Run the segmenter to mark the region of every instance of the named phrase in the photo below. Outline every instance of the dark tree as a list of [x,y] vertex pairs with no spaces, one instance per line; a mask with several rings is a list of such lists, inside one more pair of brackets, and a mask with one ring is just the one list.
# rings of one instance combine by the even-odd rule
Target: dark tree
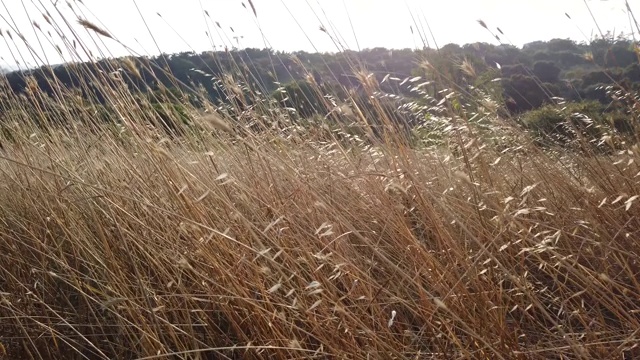
[[608,50],[605,57],[605,62],[608,67],[626,67],[638,63],[638,56],[635,51],[631,49],[632,44],[626,43],[617,43]]
[[558,79],[561,69],[552,62],[548,61],[539,61],[534,64],[533,71],[534,75],[538,77],[542,82],[549,83],[557,83]]
[[503,78],[504,77],[511,77],[515,75],[529,76],[530,75],[530,71],[526,66],[519,64],[518,65],[508,66],[502,66],[501,70]]
[[562,51],[575,52],[579,50],[576,44],[573,40],[565,39],[551,39],[547,44],[547,50],[554,52],[558,52]]
[[623,76],[630,81],[640,83],[640,64],[636,63],[635,64],[629,65],[624,71]]
[[582,93],[583,98],[591,100],[595,100],[601,103],[605,103],[609,101],[609,98],[607,94],[607,84],[596,84],[585,87]]
[[582,81],[582,85],[584,88],[589,87],[593,85],[600,84],[608,84],[612,83],[618,79],[620,75],[612,71],[604,71],[600,70],[598,71],[593,71],[588,73],[583,76]]
[[546,60],[555,62],[559,66],[563,68],[569,68],[583,66],[589,64],[584,55],[567,51],[561,51],[559,52],[550,53],[549,59]]
[[539,51],[535,53],[534,53],[532,57],[534,61],[549,61],[553,58],[552,57],[548,52],[544,51]]
[[537,108],[543,104],[549,99],[550,95],[548,91],[532,77],[516,74],[503,81],[503,86],[508,109],[513,113],[519,113]]
[[287,84],[282,90],[276,90],[273,96],[281,105],[290,108],[295,109],[299,116],[306,118],[310,117],[316,114],[326,114],[328,110],[325,104],[325,100],[319,88],[317,88],[305,81],[298,81]]

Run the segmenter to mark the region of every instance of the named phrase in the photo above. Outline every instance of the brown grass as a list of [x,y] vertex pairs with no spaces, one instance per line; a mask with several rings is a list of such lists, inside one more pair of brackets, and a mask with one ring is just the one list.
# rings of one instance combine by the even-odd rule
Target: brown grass
[[[453,138],[459,149],[453,154],[445,148],[410,148],[392,140],[374,143],[353,138],[334,139],[315,129],[249,131],[247,123],[261,119],[258,109],[243,114],[237,125],[211,114],[180,137],[170,139],[151,126],[157,114],[133,100],[134,93],[102,80],[111,89],[114,123],[95,123],[92,112],[73,104],[68,96],[48,105],[62,125],[32,126],[50,116],[27,100],[7,93],[0,169],[0,358],[59,359],[271,358],[428,359],[618,359],[636,357],[640,325],[639,243],[640,215],[637,149],[617,154],[617,159],[542,152],[520,134],[523,148],[498,151],[469,127]],[[43,96],[34,87],[32,99]]]

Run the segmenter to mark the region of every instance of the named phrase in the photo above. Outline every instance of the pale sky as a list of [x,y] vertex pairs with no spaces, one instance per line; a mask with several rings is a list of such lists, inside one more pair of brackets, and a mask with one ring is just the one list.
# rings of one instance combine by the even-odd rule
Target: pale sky
[[[63,24],[62,14],[82,38],[91,43],[85,30],[74,21],[79,15],[102,27],[140,55],[158,54],[158,48],[166,53],[194,50],[198,52],[212,49],[211,41],[218,46],[235,46],[238,35],[239,47],[270,47],[276,50],[338,51],[330,37],[318,29],[322,24],[333,34],[337,34],[343,44],[352,49],[377,47],[398,48],[423,47],[417,29],[427,30],[427,21],[439,47],[448,43],[462,44],[479,41],[498,44],[489,33],[478,25],[477,20],[483,19],[495,33],[498,26],[504,33],[503,42],[520,46],[527,42],[557,38],[569,38],[580,41],[598,33],[595,24],[583,0],[252,0],[258,15],[254,17],[248,0],[81,0],[0,0],[0,29],[11,31],[15,36],[17,28],[42,60],[53,64],[63,62],[51,43],[62,45],[60,38],[41,15],[45,7],[59,24]],[[623,0],[586,0],[602,30],[628,33],[632,30]],[[0,41],[0,67],[15,66],[11,52],[22,55],[28,64],[41,64],[40,60],[34,60],[18,37],[14,36],[17,45]],[[112,40],[103,38],[101,48],[109,50],[108,56],[126,55],[130,53]],[[629,3],[640,21],[640,4],[634,0]],[[40,25],[42,32],[35,29],[30,25],[34,20]],[[45,35],[48,30],[53,34],[48,43]],[[70,60],[68,53],[63,50],[66,60]],[[145,27],[145,21],[156,41]],[[206,35],[207,31],[211,31],[211,40]],[[430,46],[435,46],[429,34]],[[52,5],[57,2],[58,13]],[[222,29],[215,26],[218,21]],[[208,10],[209,18],[203,13]]]

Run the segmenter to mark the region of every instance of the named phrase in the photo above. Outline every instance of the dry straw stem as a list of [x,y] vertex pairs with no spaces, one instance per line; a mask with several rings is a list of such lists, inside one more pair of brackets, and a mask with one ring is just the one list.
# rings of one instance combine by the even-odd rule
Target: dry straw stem
[[257,16],[257,14],[256,9],[252,0],[248,0],[248,2],[253,12],[254,16],[258,17]]

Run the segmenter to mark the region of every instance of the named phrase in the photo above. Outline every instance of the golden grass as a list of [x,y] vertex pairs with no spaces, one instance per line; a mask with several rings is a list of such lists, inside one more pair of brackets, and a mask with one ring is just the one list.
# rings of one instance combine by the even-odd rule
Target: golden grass
[[[45,114],[26,100],[7,94],[0,166],[0,358],[77,359],[261,358],[438,359],[595,359],[637,356],[640,324],[639,245],[640,214],[637,151],[622,151],[616,159],[544,152],[522,140],[523,148],[498,151],[471,130],[452,141],[460,146],[456,156],[445,149],[410,148],[391,140],[373,143],[349,136],[338,141],[313,129],[248,131],[249,123],[261,118],[257,111],[233,126],[217,114],[206,115],[181,137],[167,138],[152,126],[156,114],[147,106],[134,104],[133,94],[104,80],[118,124],[95,124],[91,112],[59,99],[56,115],[62,125],[34,126]],[[37,87],[30,96],[39,99]]]
[[622,165],[574,159],[573,169],[538,152],[528,156],[504,155],[498,165],[485,167],[496,155],[483,150],[467,165],[426,150],[396,150],[355,145],[347,150],[332,142],[277,143],[261,138],[235,145],[213,138],[200,149],[174,141],[141,139],[127,132],[85,132],[81,127],[76,134],[36,134],[5,146],[0,177],[2,293],[0,341],[12,356],[56,358],[71,352],[95,358],[166,357],[170,352],[254,358],[342,357],[359,358],[522,358],[560,356],[600,358],[636,345],[638,327],[638,217],[636,165],[625,166],[635,155],[626,154]]

